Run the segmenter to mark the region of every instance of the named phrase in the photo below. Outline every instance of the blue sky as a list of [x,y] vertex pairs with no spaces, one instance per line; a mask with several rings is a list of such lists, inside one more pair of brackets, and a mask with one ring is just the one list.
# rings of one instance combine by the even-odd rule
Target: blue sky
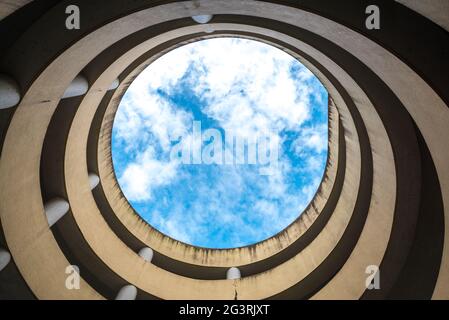
[[[327,159],[327,92],[316,77],[298,61],[283,51],[257,41],[234,38],[221,38],[201,41],[183,46],[168,53],[151,64],[130,86],[119,107],[114,123],[112,138],[112,153],[114,166],[120,187],[130,203],[143,219],[166,235],[193,245],[212,248],[228,248],[249,245],[266,239],[281,231],[295,220],[312,199],[322,179]],[[173,148],[181,142],[187,145],[192,142],[194,121],[200,121],[202,130],[218,129],[223,136],[223,147],[233,147],[224,140],[228,132],[245,142],[255,137],[267,137],[279,146],[278,160],[268,175],[261,174],[261,164],[186,164],[169,157]],[[212,144],[213,140],[204,140],[203,147]]]

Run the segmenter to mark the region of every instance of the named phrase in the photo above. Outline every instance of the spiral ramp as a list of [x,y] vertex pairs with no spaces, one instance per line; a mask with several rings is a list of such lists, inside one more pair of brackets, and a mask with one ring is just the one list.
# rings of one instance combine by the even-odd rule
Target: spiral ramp
[[[0,1],[0,256],[0,299],[401,299],[449,299],[449,17],[449,2],[445,0],[347,1],[314,0],[292,1],[217,0],[195,1],[137,0],[37,1]],[[329,92],[329,154],[326,171],[318,192],[301,217],[278,235],[250,247],[222,250],[198,248],[174,240],[162,234],[139,218],[120,191],[112,166],[110,144],[112,124],[120,99],[135,77],[157,57],[185,43],[219,36],[237,36],[266,42],[289,52],[315,73]],[[367,8],[373,4],[380,10],[380,29],[366,28]],[[66,24],[68,6],[77,6],[80,11],[80,28],[68,30]],[[77,266],[81,284],[74,290],[67,288],[68,266]],[[379,282],[375,288],[370,287],[367,278],[373,267]]]

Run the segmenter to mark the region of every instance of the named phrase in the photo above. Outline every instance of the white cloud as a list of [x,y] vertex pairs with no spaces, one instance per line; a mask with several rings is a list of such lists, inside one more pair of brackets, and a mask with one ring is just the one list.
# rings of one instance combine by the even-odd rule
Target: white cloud
[[180,215],[178,209],[176,214],[172,214],[170,219],[165,219],[164,215],[157,211],[152,212],[152,219],[153,225],[157,227],[160,230],[164,230],[165,233],[178,240],[183,242],[188,243],[192,242],[192,229],[186,227],[184,220],[185,220],[181,213]]
[[159,161],[155,159],[155,154],[154,149],[150,146],[143,154],[138,157],[137,161],[128,165],[123,174],[119,178],[119,182],[126,197],[131,201],[141,201],[150,200],[152,197],[152,190],[155,188],[167,185],[175,179],[177,175],[177,168],[178,164],[174,162]]
[[328,130],[327,125],[322,124],[317,126],[312,126],[304,128],[299,132],[299,136],[293,143],[294,152],[298,155],[306,151],[311,149],[318,153],[321,153],[327,150],[328,146],[327,132]]
[[[258,42],[235,39],[220,39],[220,45],[211,41],[206,41],[197,46],[195,52],[195,58],[203,62],[206,66],[207,72],[203,73],[196,82],[196,92],[207,99],[208,105],[205,110],[208,115],[220,120],[222,127],[229,130],[234,130],[245,136],[257,135],[261,132],[278,132],[284,128],[297,129],[305,120],[309,118],[310,102],[309,96],[310,92],[309,86],[305,83],[299,86],[297,81],[291,76],[290,70],[295,59],[278,49],[270,49],[268,55],[267,46]],[[304,67],[296,74],[303,82],[314,76]],[[245,98],[241,99],[244,93]]]

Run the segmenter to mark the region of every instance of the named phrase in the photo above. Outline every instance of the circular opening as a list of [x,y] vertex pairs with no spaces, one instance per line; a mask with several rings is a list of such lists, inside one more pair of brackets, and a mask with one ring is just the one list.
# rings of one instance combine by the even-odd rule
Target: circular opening
[[328,93],[317,78],[294,57],[275,47],[261,42],[240,38],[215,38],[191,43],[170,51],[148,66],[132,83],[123,97],[115,117],[112,134],[112,154],[114,170],[123,193],[138,214],[152,226],[168,236],[191,245],[209,248],[232,248],[250,245],[276,235],[297,219],[313,198],[321,182],[326,165],[328,148]]

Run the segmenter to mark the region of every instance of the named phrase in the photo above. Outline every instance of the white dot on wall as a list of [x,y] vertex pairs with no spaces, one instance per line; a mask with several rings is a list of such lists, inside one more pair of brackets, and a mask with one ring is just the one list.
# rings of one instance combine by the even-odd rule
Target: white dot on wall
[[89,86],[87,79],[81,75],[79,75],[75,77],[75,78],[70,84],[69,86],[64,93],[62,98],[64,99],[83,95],[88,92]]
[[147,247],[145,247],[139,251],[139,256],[143,258],[146,261],[151,263],[151,262],[153,258],[154,253],[152,249]]
[[20,101],[21,97],[20,96],[20,91],[18,86],[14,80],[10,77],[5,75],[0,75],[0,109],[4,109],[13,107],[17,105]]
[[1,271],[8,265],[11,260],[11,256],[9,252],[2,248],[0,248],[0,271]]
[[239,269],[235,267],[231,267],[227,272],[227,279],[229,280],[233,280],[240,279],[241,277],[241,273]]
[[57,221],[58,221],[68,212],[70,208],[69,204],[66,200],[59,198],[54,198],[49,201],[44,205],[44,209],[46,214],[48,223],[51,228]]
[[115,299],[116,300],[135,300],[137,296],[137,289],[135,286],[131,285],[127,285],[123,287],[122,287],[118,293]]
[[197,16],[192,16],[192,19],[196,22],[200,24],[205,24],[209,22],[213,17],[213,15],[195,15]]
[[111,85],[108,90],[113,90],[117,89],[120,84],[120,83],[119,79],[114,80],[111,84]]
[[99,184],[100,180],[100,179],[97,174],[93,173],[89,173],[88,177],[91,190],[95,189],[95,187]]

